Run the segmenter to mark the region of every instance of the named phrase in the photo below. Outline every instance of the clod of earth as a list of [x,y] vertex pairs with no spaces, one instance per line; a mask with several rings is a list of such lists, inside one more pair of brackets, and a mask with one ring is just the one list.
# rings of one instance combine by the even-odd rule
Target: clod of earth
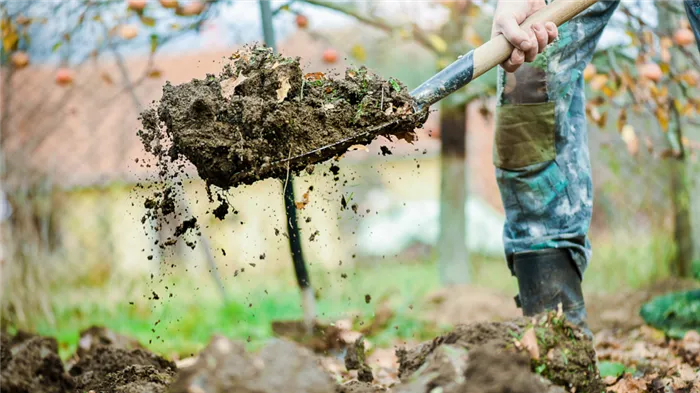
[[288,321],[273,321],[272,326],[272,330],[276,336],[297,342],[306,347],[318,353],[326,353],[330,351],[342,349],[345,344],[341,336],[342,330],[334,326],[326,325],[316,321],[313,326],[311,335],[308,332],[304,321],[290,320]]
[[182,370],[170,389],[170,393],[184,393],[197,392],[220,393],[228,392],[251,393],[301,392],[312,393],[329,393],[334,391],[335,384],[327,373],[321,368],[316,358],[311,351],[286,341],[276,340],[265,346],[257,355],[249,354],[241,343],[233,342],[223,337],[214,337],[206,349],[201,352],[196,363]]
[[[415,138],[414,129],[421,126],[427,118],[427,110],[414,114],[413,101],[405,87],[394,80],[393,84],[363,68],[346,70],[344,78],[335,80],[321,73],[303,73],[298,59],[283,57],[264,47],[253,47],[234,53],[218,76],[212,75],[176,86],[167,81],[157,109],[148,109],[141,114],[143,128],[139,133],[147,151],[151,152],[160,160],[177,160],[181,154],[195,165],[200,176],[209,184],[225,189],[271,177],[280,179],[345,152],[351,145],[368,144],[378,135],[395,136],[412,142]],[[165,144],[168,139],[173,143],[168,149]],[[364,133],[375,128],[374,132]]]
[[[491,352],[502,352],[512,361],[516,358],[514,354],[520,354],[530,358],[529,363],[532,370],[556,385],[583,393],[596,393],[603,390],[603,385],[597,370],[592,342],[586,338],[582,332],[554,313],[539,316],[530,320],[522,319],[505,322],[485,322],[458,326],[453,332],[440,336],[413,349],[396,351],[400,362],[399,374],[400,380],[435,386],[446,380],[445,391],[460,391],[471,382],[456,383],[460,374],[466,378],[472,365],[471,359],[475,354],[474,348],[489,347]],[[538,351],[541,355],[538,359],[532,357],[532,352],[522,344],[523,336],[530,329],[534,329]],[[520,369],[513,363],[512,368],[516,373]],[[501,362],[498,357],[490,360]],[[490,390],[469,390],[481,392]],[[481,374],[474,372],[474,376]]]
[[360,336],[352,345],[347,348],[344,361],[347,370],[358,370],[358,380],[362,382],[372,382],[374,379],[371,368],[366,363],[365,349],[364,342],[364,337]]

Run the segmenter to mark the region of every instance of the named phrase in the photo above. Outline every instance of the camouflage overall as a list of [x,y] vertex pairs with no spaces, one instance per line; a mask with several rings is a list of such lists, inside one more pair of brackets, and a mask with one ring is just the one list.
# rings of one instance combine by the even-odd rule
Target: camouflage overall
[[[601,1],[559,28],[559,37],[532,63],[526,63],[514,73],[506,73],[499,66],[496,132],[493,156],[498,184],[506,213],[506,221],[503,234],[507,262],[512,271],[513,254],[523,251],[554,248],[565,248],[570,250],[582,276],[592,253],[587,235],[592,213],[593,196],[586,124],[583,71],[591,58],[605,26],[618,5],[618,1]],[[698,42],[700,42],[700,0],[685,0],[687,15]]]

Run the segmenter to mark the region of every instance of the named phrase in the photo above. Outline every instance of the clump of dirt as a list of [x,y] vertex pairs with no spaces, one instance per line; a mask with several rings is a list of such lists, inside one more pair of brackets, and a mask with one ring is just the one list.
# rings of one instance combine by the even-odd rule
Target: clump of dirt
[[327,353],[330,351],[344,349],[345,343],[342,337],[342,330],[335,326],[328,325],[315,321],[310,334],[304,321],[292,320],[288,321],[273,321],[271,327],[275,335],[298,343],[311,350],[317,353]]
[[276,340],[266,346],[257,354],[249,354],[241,343],[231,341],[223,337],[214,337],[209,345],[200,354],[197,360],[192,366],[182,369],[169,391],[173,393],[183,393],[198,392],[219,393],[228,392],[251,393],[302,392],[311,393],[332,393],[335,389],[336,385],[327,373],[322,369],[318,360],[312,352],[293,343],[281,340]]
[[[145,148],[160,160],[175,160],[181,155],[195,165],[199,175],[209,184],[225,189],[271,177],[284,179],[290,172],[294,173],[343,153],[353,145],[370,143],[377,135],[396,136],[412,142],[415,138],[414,129],[422,125],[427,118],[427,110],[414,114],[413,101],[404,85],[393,79],[385,80],[363,67],[347,69],[343,79],[334,79],[321,73],[303,73],[298,58],[288,58],[274,53],[268,48],[256,46],[234,53],[219,75],[211,75],[179,85],[166,82],[157,110],[151,108],[141,114],[143,128],[139,133]],[[167,138],[173,142],[167,150],[164,142]],[[294,159],[309,152],[314,154]]]
[[70,368],[69,373],[74,377],[77,389],[88,390],[115,391],[119,386],[129,385],[147,385],[160,384],[163,390],[176,370],[176,365],[172,362],[142,349],[129,350],[107,346],[96,346],[93,350],[83,356]]
[[60,393],[73,391],[74,384],[70,376],[65,372],[64,367],[58,354],[58,346],[55,338],[39,337],[34,337],[18,342],[3,334],[2,341],[2,370],[0,374],[0,383],[3,392],[17,392]]
[[400,349],[397,353],[400,363],[399,376],[403,382],[418,378],[428,370],[435,371],[424,375],[432,375],[427,383],[451,389],[461,375],[468,377],[462,370],[469,370],[475,348],[488,347],[492,353],[504,351],[510,355],[528,353],[530,357],[530,369],[534,372],[569,391],[573,389],[578,392],[600,392],[603,386],[596,367],[595,354],[592,344],[580,330],[567,322],[565,318],[552,312],[532,319],[521,319],[505,322],[484,322],[458,326],[454,331],[422,344],[410,350]]
[[335,393],[380,393],[387,392],[387,388],[380,386],[370,384],[372,383],[358,381],[356,380],[352,380],[337,386]]
[[365,347],[364,342],[364,337],[360,336],[352,345],[347,348],[347,350],[344,361],[347,370],[358,370],[358,380],[362,382],[372,382],[374,379],[371,368],[366,363]]

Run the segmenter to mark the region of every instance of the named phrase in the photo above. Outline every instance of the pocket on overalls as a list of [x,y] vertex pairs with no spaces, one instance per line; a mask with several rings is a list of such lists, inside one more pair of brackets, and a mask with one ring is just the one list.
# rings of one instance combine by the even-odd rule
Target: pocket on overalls
[[498,180],[507,210],[515,208],[526,216],[542,213],[560,192],[564,192],[568,181],[566,176],[557,163],[556,138],[555,103],[549,100],[547,89],[546,57],[542,55],[533,63],[523,65],[514,73],[505,73],[503,83],[500,104],[497,109],[493,158],[494,165],[501,170],[498,174]]
[[547,85],[546,64],[542,66],[524,64],[514,73],[506,73],[501,99],[502,104],[497,107],[497,111],[493,155],[493,162],[496,167],[507,170],[515,170],[556,159],[555,138],[555,103],[548,100]]

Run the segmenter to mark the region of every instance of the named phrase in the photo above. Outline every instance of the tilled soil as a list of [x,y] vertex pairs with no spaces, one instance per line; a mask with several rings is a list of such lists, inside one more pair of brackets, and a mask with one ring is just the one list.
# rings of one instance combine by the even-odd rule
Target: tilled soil
[[453,331],[413,348],[398,350],[400,382],[387,387],[374,380],[371,367],[367,365],[362,338],[357,340],[347,350],[346,367],[359,372],[359,379],[347,380],[333,376],[324,366],[323,358],[299,344],[281,339],[273,340],[256,353],[247,352],[243,343],[216,336],[189,366],[178,369],[174,363],[143,349],[132,341],[101,328],[91,328],[82,333],[81,348],[65,366],[58,356],[55,338],[2,336],[2,371],[0,378],[4,392],[142,392],[155,393],[217,392],[269,393],[286,391],[304,393],[370,393],[387,391],[400,393],[457,392],[601,392],[603,386],[595,368],[592,344],[576,329],[553,313],[533,320],[520,319],[507,322],[486,322],[460,326]]

